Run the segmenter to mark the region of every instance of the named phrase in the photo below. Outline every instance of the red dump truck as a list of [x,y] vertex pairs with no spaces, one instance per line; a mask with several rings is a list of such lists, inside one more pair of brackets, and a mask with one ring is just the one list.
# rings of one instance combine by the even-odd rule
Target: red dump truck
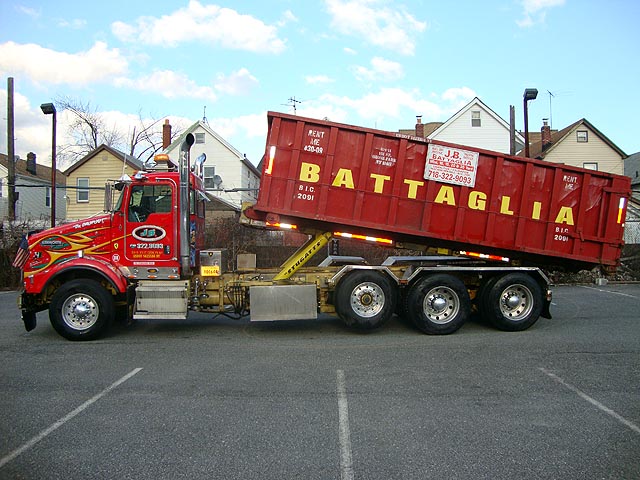
[[[23,267],[24,287],[19,303],[27,331],[35,327],[37,312],[48,309],[50,321],[57,332],[69,340],[93,339],[103,334],[115,319],[185,319],[190,310],[235,316],[251,315],[252,322],[317,318],[319,313],[335,314],[348,326],[365,331],[381,326],[395,314],[409,317],[418,329],[429,334],[453,334],[476,311],[499,329],[518,332],[532,326],[541,315],[550,319],[551,284],[541,268],[552,264],[568,269],[602,267],[614,269],[620,257],[630,178],[388,132],[271,112],[258,201],[244,210],[241,222],[249,226],[268,229],[289,228],[308,235],[308,241],[279,268],[256,268],[256,256],[242,255],[232,262],[225,249],[203,245],[205,195],[200,162],[192,162],[189,153],[194,137],[185,136],[176,164],[165,155],[156,157],[157,165],[106,186],[105,214],[32,234],[17,256],[16,265]],[[391,256],[380,265],[370,265],[361,258],[329,256],[317,266],[306,265],[333,238],[359,238],[392,247],[426,251],[446,249],[448,255]],[[119,199],[112,207],[111,200],[118,191]]]

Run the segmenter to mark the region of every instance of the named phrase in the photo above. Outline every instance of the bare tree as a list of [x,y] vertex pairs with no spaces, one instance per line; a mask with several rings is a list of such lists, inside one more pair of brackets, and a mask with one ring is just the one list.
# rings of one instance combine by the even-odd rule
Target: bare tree
[[[162,149],[162,127],[159,119],[144,120],[141,110],[139,114],[139,123],[133,129],[131,133],[124,133],[122,129],[116,125],[109,125],[104,114],[98,112],[98,108],[91,105],[89,101],[85,102],[69,97],[62,97],[55,100],[58,111],[66,110],[71,113],[71,121],[68,128],[68,132],[72,140],[69,144],[63,144],[59,146],[58,154],[63,165],[70,166],[98,147],[103,144],[127,153],[144,161],[152,157]],[[175,128],[172,132],[172,140],[180,134],[180,130]]]
[[98,112],[97,107],[93,107],[89,101],[85,102],[69,97],[61,97],[56,100],[56,105],[59,111],[66,110],[72,114],[68,129],[68,133],[72,139],[72,143],[60,145],[60,154],[65,164],[72,164],[102,144],[116,148],[124,144],[124,136],[115,125],[108,125],[104,115]]
[[[149,119],[145,120],[141,112],[139,112],[139,124],[133,128],[129,141],[129,154],[138,158],[143,161],[150,159],[162,149],[162,126],[159,119]],[[171,141],[178,137],[182,130],[173,126],[171,134]]]

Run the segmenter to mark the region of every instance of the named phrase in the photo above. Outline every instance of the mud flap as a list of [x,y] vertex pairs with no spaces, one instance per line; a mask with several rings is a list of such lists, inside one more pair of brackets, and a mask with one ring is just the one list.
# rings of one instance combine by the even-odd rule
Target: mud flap
[[31,311],[23,310],[22,313],[22,319],[24,323],[25,330],[28,332],[36,328],[37,323],[36,318],[36,313]]

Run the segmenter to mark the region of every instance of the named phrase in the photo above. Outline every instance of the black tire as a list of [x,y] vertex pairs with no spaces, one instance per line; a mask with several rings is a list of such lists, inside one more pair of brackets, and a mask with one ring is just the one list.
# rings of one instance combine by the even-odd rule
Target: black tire
[[408,314],[414,325],[424,333],[441,335],[454,333],[463,325],[470,316],[471,302],[467,289],[461,280],[451,275],[443,274],[436,274],[423,278],[411,287],[407,299],[407,308]]
[[98,338],[106,332],[113,321],[115,308],[113,298],[110,293],[97,282],[93,280],[79,279],[62,284],[53,296],[49,308],[49,316],[52,326],[60,335],[69,340],[92,340]]
[[380,272],[363,270],[357,270],[348,274],[337,286],[335,306],[337,314],[346,325],[352,328],[360,330],[371,330],[381,327],[392,317],[395,310],[397,293],[390,279]]
[[499,329],[505,331],[521,331],[531,327],[538,319],[543,309],[543,295],[542,290],[538,283],[527,274],[515,272],[491,279],[486,289],[483,289],[482,296],[479,300],[480,311],[483,318]]

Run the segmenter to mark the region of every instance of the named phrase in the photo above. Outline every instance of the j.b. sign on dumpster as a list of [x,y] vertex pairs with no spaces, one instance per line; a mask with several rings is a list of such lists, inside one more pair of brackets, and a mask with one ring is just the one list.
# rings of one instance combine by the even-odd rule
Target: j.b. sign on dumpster
[[461,185],[471,187],[475,187],[476,173],[479,153],[445,146],[433,144],[429,144],[427,154],[424,175],[425,180],[432,180],[440,182]]

